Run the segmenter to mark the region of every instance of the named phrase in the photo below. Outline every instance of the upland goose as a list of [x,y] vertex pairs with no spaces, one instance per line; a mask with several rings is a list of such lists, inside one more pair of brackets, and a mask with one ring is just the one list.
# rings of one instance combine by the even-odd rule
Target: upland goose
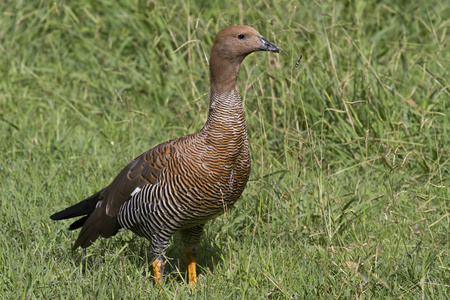
[[278,53],[279,49],[261,36],[254,28],[246,26],[231,26],[222,30],[216,35],[210,58],[210,74],[209,113],[205,125],[199,132],[165,142],[140,155],[128,164],[108,186],[81,202],[52,215],[50,219],[57,220],[85,216],[70,225],[69,230],[82,228],[72,249],[89,247],[99,236],[107,238],[116,234],[122,227],[150,240],[150,253],[153,258],[153,268],[156,284],[160,282],[164,267],[163,258],[171,237],[175,232],[180,231],[187,251],[189,285],[195,285],[197,281],[195,257],[198,244],[207,221],[221,214],[238,200],[246,185],[250,172],[250,159],[248,146],[247,131],[242,103],[238,90],[237,80],[242,60],[249,54],[256,51],[269,51]]

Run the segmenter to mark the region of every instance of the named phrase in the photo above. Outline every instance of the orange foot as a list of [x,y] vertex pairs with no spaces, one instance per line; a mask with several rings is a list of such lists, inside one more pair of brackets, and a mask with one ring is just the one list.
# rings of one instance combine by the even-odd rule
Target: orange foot
[[195,250],[194,250],[187,252],[188,269],[189,285],[191,286],[195,286],[197,283],[196,262],[196,254]]
[[164,262],[159,260],[158,260],[154,262],[153,263],[153,269],[155,280],[156,286],[159,287],[161,281],[162,275],[164,268]]

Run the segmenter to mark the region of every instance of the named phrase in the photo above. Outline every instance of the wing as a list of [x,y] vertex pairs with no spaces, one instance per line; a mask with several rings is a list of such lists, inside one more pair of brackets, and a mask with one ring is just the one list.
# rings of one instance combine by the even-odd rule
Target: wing
[[84,248],[89,246],[100,236],[107,238],[117,233],[118,228],[117,215],[122,205],[131,198],[131,195],[136,188],[141,188],[146,185],[153,184],[157,182],[162,169],[168,165],[173,156],[174,152],[172,141],[168,141],[142,154],[129,163],[117,176],[110,185],[103,190],[98,197],[99,201],[95,209],[88,217],[73,247],[74,250],[80,246]]

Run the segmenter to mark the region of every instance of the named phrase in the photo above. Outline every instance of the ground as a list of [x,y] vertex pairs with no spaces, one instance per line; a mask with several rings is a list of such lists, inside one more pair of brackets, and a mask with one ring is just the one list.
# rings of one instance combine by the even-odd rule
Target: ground
[[[6,299],[80,299],[145,298],[278,299],[359,298],[450,299],[449,198],[449,77],[448,24],[450,5],[444,1],[393,2],[389,1],[325,1],[311,2],[223,1],[219,4],[191,1],[99,1],[76,3],[60,1],[0,1],[0,201],[0,293]],[[208,224],[199,252],[199,286],[194,290],[186,286],[186,260],[178,237],[167,253],[168,267],[161,290],[154,287],[146,241],[126,231],[109,240],[102,239],[86,250],[70,251],[78,233],[66,231],[70,221],[55,222],[48,219],[52,213],[85,198],[109,183],[129,160],[161,142],[200,130],[207,116],[208,57],[215,33],[231,24],[253,25],[265,38],[280,47],[281,53],[255,53],[245,59],[238,81],[247,119],[253,170],[246,190],[234,208]]]

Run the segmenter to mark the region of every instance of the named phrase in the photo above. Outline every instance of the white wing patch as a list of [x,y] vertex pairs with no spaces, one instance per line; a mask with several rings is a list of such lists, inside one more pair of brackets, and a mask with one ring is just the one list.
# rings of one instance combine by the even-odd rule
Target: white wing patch
[[96,207],[96,208],[100,207],[103,201],[104,200],[101,200],[97,202]]
[[131,194],[132,197],[141,191],[141,188],[137,187]]

